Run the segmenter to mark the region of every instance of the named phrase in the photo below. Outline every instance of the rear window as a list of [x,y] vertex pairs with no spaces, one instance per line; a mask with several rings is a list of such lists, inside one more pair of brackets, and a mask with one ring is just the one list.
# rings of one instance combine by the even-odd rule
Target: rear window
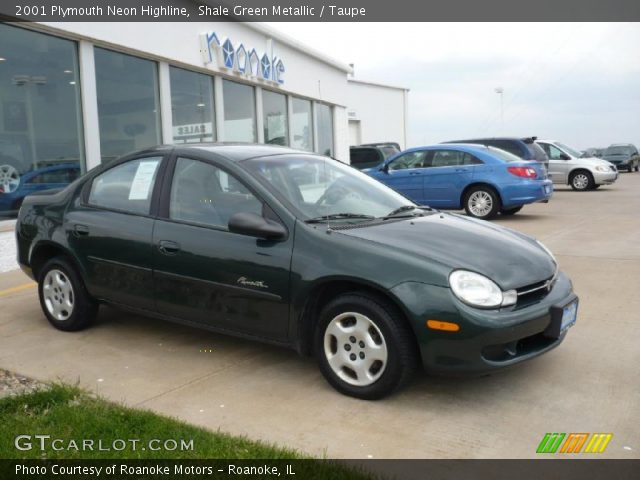
[[542,147],[538,144],[534,142],[535,143],[527,144],[527,147],[533,159],[537,160],[537,161],[545,163],[549,160],[547,155]]
[[383,160],[382,156],[377,149],[371,148],[364,149],[361,148],[357,149],[350,149],[350,162],[352,166],[359,169],[368,168],[375,166],[381,163]]
[[514,162],[521,161],[524,160],[520,157],[504,150],[494,147],[487,147],[490,153],[494,156],[506,162]]

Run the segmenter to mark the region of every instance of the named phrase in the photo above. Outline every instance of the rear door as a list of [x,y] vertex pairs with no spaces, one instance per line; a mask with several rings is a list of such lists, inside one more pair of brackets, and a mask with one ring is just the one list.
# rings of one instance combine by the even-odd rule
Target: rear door
[[91,294],[98,298],[140,309],[150,310],[154,309],[151,245],[154,220],[152,210],[158,191],[157,184],[166,159],[162,156],[156,155],[128,160],[101,173],[83,188],[81,205],[71,207],[65,217],[68,240],[72,250],[76,253],[86,273],[87,286]]
[[403,154],[397,157],[388,164],[388,171],[380,173],[376,178],[400,193],[404,195],[419,204],[424,202],[424,163],[429,151],[411,151]]
[[229,232],[227,226],[231,215],[243,212],[259,214],[275,221],[281,221],[256,193],[220,164],[194,158],[178,157],[170,168],[173,172],[163,189],[160,213],[153,234],[153,250],[155,290],[158,311],[166,315],[219,328],[277,340],[286,340],[289,317],[289,285],[290,265],[293,248],[293,234],[281,241],[269,241]]
[[436,207],[451,208],[457,208],[460,203],[460,198],[465,187],[472,181],[474,165],[481,162],[471,155],[465,152],[454,150],[442,149],[431,151],[428,161],[428,168],[424,168],[425,176],[424,187],[426,204]]

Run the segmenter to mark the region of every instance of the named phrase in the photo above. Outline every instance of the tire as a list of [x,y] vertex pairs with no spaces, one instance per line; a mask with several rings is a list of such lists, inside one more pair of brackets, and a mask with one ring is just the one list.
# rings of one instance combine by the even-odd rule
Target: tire
[[416,370],[418,357],[413,332],[405,325],[402,316],[392,305],[381,299],[365,293],[351,293],[338,296],[322,309],[315,331],[314,348],[321,372],[327,381],[338,391],[346,395],[361,399],[370,400],[380,399],[398,390],[408,383]]
[[635,169],[636,172],[640,171],[640,163],[637,163]]
[[63,331],[76,331],[85,328],[95,319],[98,309],[98,304],[88,294],[83,282],[73,266],[63,257],[55,257],[47,262],[39,272],[38,281],[38,291],[41,307],[49,322],[56,328]]
[[481,186],[477,186],[470,189],[466,194],[464,198],[464,208],[468,216],[481,219],[489,219],[495,217],[501,208],[501,201],[497,194],[491,187]]
[[596,190],[602,185],[593,185],[592,190]]
[[507,209],[501,209],[500,213],[503,215],[508,216],[513,215],[520,211],[523,207],[524,206],[520,206],[518,207]]
[[579,171],[572,172],[570,176],[569,183],[573,190],[578,191],[586,191],[591,189],[595,183],[593,178],[590,172],[582,170],[577,170]]

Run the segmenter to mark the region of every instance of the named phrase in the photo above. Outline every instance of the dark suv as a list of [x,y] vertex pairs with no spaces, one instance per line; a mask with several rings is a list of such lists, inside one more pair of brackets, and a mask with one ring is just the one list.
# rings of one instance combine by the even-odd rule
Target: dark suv
[[381,164],[388,158],[401,151],[399,144],[390,142],[388,143],[382,143],[366,144],[350,147],[350,164],[357,169],[361,170],[374,167]]
[[456,143],[479,144],[499,148],[515,155],[525,160],[536,161],[543,163],[548,172],[549,159],[542,147],[536,143],[537,137],[525,137],[521,138],[515,137],[504,137],[482,138],[442,142],[445,143]]

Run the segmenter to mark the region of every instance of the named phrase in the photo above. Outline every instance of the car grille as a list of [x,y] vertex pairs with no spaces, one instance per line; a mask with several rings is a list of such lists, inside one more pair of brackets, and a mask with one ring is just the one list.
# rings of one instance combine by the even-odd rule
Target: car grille
[[518,297],[516,304],[516,308],[522,308],[538,302],[544,298],[551,291],[556,280],[556,273],[554,276],[542,281],[527,285],[516,289]]

